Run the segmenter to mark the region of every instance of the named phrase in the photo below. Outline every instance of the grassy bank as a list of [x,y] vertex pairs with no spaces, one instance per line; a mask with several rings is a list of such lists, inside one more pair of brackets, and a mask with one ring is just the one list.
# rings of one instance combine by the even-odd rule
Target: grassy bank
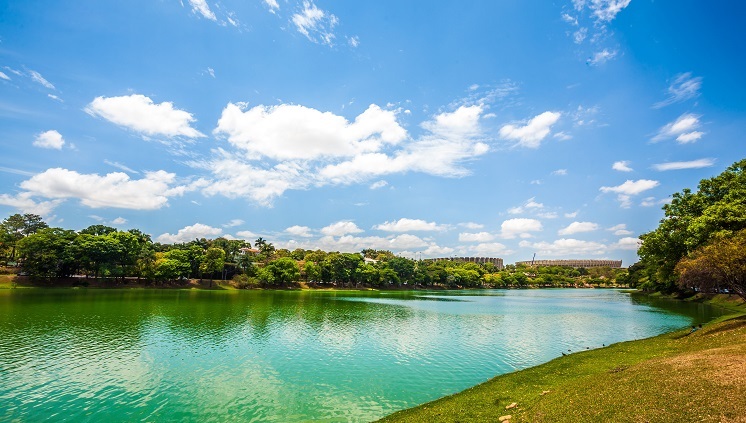
[[746,303],[719,296],[709,301],[728,307],[734,314],[711,323],[692,333],[687,329],[642,340],[619,343],[605,348],[568,355],[539,366],[501,376],[457,394],[387,416],[382,422],[591,422],[627,421],[632,422],[746,422]]

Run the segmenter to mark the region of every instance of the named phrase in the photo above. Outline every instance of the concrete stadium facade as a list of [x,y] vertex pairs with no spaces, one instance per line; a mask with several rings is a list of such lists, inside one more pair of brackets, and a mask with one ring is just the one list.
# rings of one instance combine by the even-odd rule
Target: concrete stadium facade
[[607,267],[614,268],[621,268],[622,264],[622,260],[576,260],[572,259],[570,260],[544,260],[522,261],[515,262],[515,265],[520,265],[531,266],[532,264],[536,266],[557,266],[579,268]]

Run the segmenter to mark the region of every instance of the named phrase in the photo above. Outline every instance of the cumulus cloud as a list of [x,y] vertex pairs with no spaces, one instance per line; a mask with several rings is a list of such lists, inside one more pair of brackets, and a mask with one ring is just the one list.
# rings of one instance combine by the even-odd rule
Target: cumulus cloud
[[700,124],[699,120],[700,116],[692,114],[682,114],[676,121],[669,123],[662,127],[656,135],[652,139],[653,142],[661,141],[666,139],[675,138],[678,143],[683,144],[695,142],[701,138],[704,133],[695,130],[699,128]]
[[164,243],[183,243],[203,238],[210,239],[220,237],[222,233],[222,229],[213,227],[199,223],[182,228],[175,234],[166,233],[159,235],[156,239],[157,242]]
[[155,210],[167,205],[169,197],[180,195],[187,191],[189,187],[182,185],[175,185],[176,179],[175,175],[164,171],[146,172],[144,178],[136,180],[130,179],[129,175],[120,172],[110,173],[103,176],[96,174],[81,174],[75,171],[59,168],[53,168],[40,173],[21,183],[20,187],[26,191],[30,196],[61,200],[71,198],[79,199],[83,205],[93,208],[109,207],[142,210]]
[[31,213],[46,217],[50,216],[56,207],[63,202],[63,200],[39,201],[34,200],[32,193],[25,192],[13,196],[6,194],[0,194],[0,204],[18,209],[23,213]]
[[495,236],[492,234],[487,232],[469,233],[464,232],[459,234],[458,238],[459,242],[488,242],[494,240]]
[[245,221],[241,219],[233,219],[227,223],[223,224],[222,227],[226,228],[239,226],[245,223]]
[[560,113],[547,111],[531,119],[523,126],[511,124],[505,125],[499,130],[500,137],[507,140],[512,140],[518,142],[514,145],[530,148],[538,148],[544,138],[549,135],[551,128],[559,119],[561,115]]
[[501,237],[507,239],[512,239],[518,236],[522,238],[530,237],[531,236],[530,232],[542,231],[543,227],[541,222],[535,219],[523,218],[512,218],[504,221],[501,225]]
[[595,223],[591,222],[581,222],[575,221],[570,224],[566,227],[559,230],[557,235],[569,235],[586,232],[591,232],[597,230],[599,226]]
[[693,77],[691,72],[686,72],[676,76],[667,89],[667,98],[653,105],[654,108],[661,108],[676,103],[682,102],[699,96],[702,82],[702,77]]
[[305,238],[313,236],[310,228],[305,226],[294,225],[285,229],[285,232],[292,235],[301,237],[305,237]]
[[641,244],[640,239],[631,237],[623,237],[610,247],[613,249],[628,250],[634,251],[638,250]]
[[544,208],[544,204],[539,202],[535,201],[535,197],[532,197],[520,206],[513,207],[507,210],[509,214],[521,214],[530,210],[536,210]]
[[633,232],[626,229],[626,224],[619,224],[606,229],[614,233],[614,235],[620,236],[627,235],[631,235]]
[[678,170],[689,169],[697,169],[701,168],[710,167],[715,164],[715,159],[709,158],[705,158],[701,159],[689,161],[673,162],[662,163],[653,165],[653,169],[660,171]]
[[374,226],[374,229],[389,232],[398,232],[421,231],[441,231],[448,228],[444,225],[439,225],[434,222],[429,222],[419,219],[414,219],[402,218],[396,221],[387,222]]
[[388,185],[388,182],[384,180],[380,180],[370,185],[370,189],[372,189],[373,190],[382,188]]
[[258,157],[267,157],[278,160],[295,159],[317,159],[323,157],[342,157],[378,151],[386,144],[395,145],[407,138],[407,132],[398,124],[395,111],[384,110],[376,105],[372,105],[352,122],[347,121],[344,117],[298,105],[256,106],[244,112],[238,104],[229,103],[223,111],[217,127],[214,132],[218,135],[226,135],[231,144],[251,155]]
[[299,32],[312,42],[332,46],[335,38],[334,28],[338,23],[338,18],[334,15],[320,9],[311,1],[304,1],[302,10],[292,15],[291,21]]
[[630,197],[651,189],[656,187],[659,185],[659,181],[652,180],[641,179],[636,181],[628,180],[620,185],[611,187],[601,186],[600,191],[605,193],[612,192],[618,194],[618,199],[624,209],[630,207],[631,203]]
[[45,132],[38,134],[36,138],[33,143],[34,146],[42,148],[50,149],[54,149],[61,150],[65,142],[62,136],[58,131],[54,130],[50,130]]
[[175,137],[180,136],[190,138],[204,137],[205,135],[190,126],[195,120],[191,113],[174,108],[173,103],[167,102],[156,104],[148,97],[138,94],[128,96],[110,97],[96,97],[84,110],[92,116],[97,116],[105,119],[115,124],[149,136],[158,136]]
[[586,241],[569,238],[561,238],[550,243],[545,241],[533,243],[526,241],[522,241],[519,245],[523,248],[531,248],[539,254],[543,256],[554,256],[558,257],[567,256],[572,256],[585,257],[591,255],[599,255],[605,253],[609,247],[601,243],[592,241]]
[[633,169],[629,167],[630,162],[628,161],[617,161],[612,165],[612,169],[623,172],[629,172],[633,171]]
[[230,104],[225,108],[214,134],[225,136],[238,153],[220,148],[214,150],[212,159],[190,164],[211,171],[215,178],[204,190],[205,195],[221,194],[230,198],[247,197],[263,205],[271,205],[273,200],[288,190],[299,190],[328,185],[362,183],[395,173],[420,172],[442,177],[458,177],[468,175],[469,171],[462,167],[462,163],[487,152],[490,148],[481,141],[482,133],[480,122],[484,109],[481,105],[461,106],[454,111],[439,113],[421,125],[425,133],[417,139],[411,139],[397,121],[397,112],[384,110],[373,104],[351,123],[341,116],[297,105],[283,105],[272,107],[258,106],[246,111],[243,104]]
[[123,225],[127,223],[127,219],[126,219],[122,217],[117,217],[111,221],[111,224],[118,225]]
[[464,227],[468,229],[474,230],[478,229],[482,229],[484,226],[485,225],[473,222],[467,222],[463,223],[460,223],[459,226]]
[[508,255],[513,253],[513,251],[509,249],[503,244],[494,242],[496,243],[480,243],[476,245],[467,247],[467,249],[471,255],[479,257],[499,257],[504,255]]
[[321,233],[328,236],[342,236],[350,234],[360,233],[364,231],[358,227],[354,222],[350,221],[340,221],[329,225],[321,229]]

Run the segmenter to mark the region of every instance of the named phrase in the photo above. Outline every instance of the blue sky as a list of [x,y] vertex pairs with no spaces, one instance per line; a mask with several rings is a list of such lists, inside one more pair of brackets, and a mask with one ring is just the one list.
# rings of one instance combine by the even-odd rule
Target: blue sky
[[78,1],[73,2],[7,1],[0,5],[0,212],[5,216],[18,212],[39,213],[52,225],[79,230],[93,224],[142,229],[161,242],[181,242],[203,237],[265,238],[279,247],[355,251],[365,248],[387,249],[408,257],[492,256],[508,262],[530,259],[597,258],[622,259],[625,266],[636,262],[637,236],[656,227],[669,195],[719,173],[745,155],[745,6],[738,2],[623,0],[571,0],[551,2],[533,0],[407,2],[259,0],[136,0],[125,2]]

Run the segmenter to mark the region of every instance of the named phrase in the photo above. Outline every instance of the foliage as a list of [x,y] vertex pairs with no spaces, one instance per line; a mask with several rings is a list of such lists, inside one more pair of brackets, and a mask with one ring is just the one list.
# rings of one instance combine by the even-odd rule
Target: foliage
[[665,216],[655,230],[640,236],[642,245],[638,252],[643,265],[648,268],[648,279],[645,283],[644,288],[658,291],[669,292],[676,290],[678,276],[675,270],[679,261],[699,248],[717,239],[722,239],[746,228],[746,159],[733,164],[718,176],[700,181],[698,191],[694,193],[689,189],[673,194],[671,203],[663,207]]
[[676,271],[680,275],[679,284],[681,288],[688,289],[692,288],[704,292],[717,292],[726,289],[746,300],[746,230],[741,230],[731,238],[716,239],[714,242],[699,248],[687,257],[683,258],[676,266]]

